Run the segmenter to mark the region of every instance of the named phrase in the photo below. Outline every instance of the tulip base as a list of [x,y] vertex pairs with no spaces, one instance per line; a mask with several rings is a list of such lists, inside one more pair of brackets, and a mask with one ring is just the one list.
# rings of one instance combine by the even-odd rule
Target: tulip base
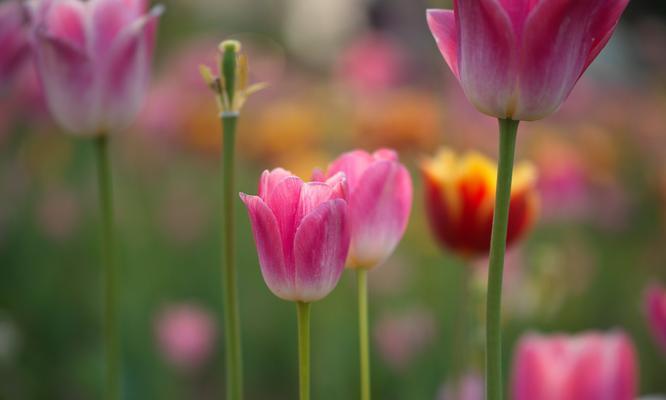
[[300,400],[310,400],[310,303],[297,302],[298,337],[299,355],[299,396]]
[[102,133],[95,141],[98,180],[99,202],[101,217],[101,255],[104,272],[104,339],[106,363],[106,385],[104,398],[108,400],[116,400],[120,398],[120,367],[117,301],[117,273],[115,259],[115,238],[113,224],[113,215],[112,184],[108,146],[108,137]]
[[361,400],[370,400],[371,396],[370,373],[369,340],[368,305],[368,295],[367,278],[368,270],[361,268],[357,268],[357,274],[359,321],[359,343],[360,365],[360,394]]
[[501,400],[503,396],[502,373],[501,328],[501,306],[503,271],[507,236],[511,190],[516,139],[519,121],[504,119],[499,119],[500,136],[499,159],[494,213],[490,248],[486,312],[486,400]]

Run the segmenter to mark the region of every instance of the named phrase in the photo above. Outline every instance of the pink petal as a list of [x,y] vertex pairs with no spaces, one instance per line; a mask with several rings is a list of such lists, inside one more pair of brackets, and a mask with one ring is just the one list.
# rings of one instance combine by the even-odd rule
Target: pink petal
[[663,351],[666,352],[666,291],[655,285],[648,289],[645,296],[645,308],[649,327],[653,336]]
[[325,183],[319,182],[307,182],[301,187],[300,198],[298,206],[298,211],[295,220],[297,226],[302,219],[321,204],[327,201],[331,198],[333,191],[331,187]]
[[136,19],[139,17],[135,9],[127,6],[124,1],[116,0],[95,0],[88,3],[90,8],[91,30],[92,53],[97,57],[104,57],[112,47],[117,36]]
[[342,172],[338,172],[326,180],[326,184],[332,188],[331,198],[340,198],[348,201],[348,187],[346,175]]
[[125,27],[117,36],[110,51],[110,55],[105,65],[101,65],[97,68],[108,68],[106,78],[103,82],[105,98],[105,118],[107,119],[108,129],[113,130],[124,128],[132,121],[142,105],[145,92],[147,91],[150,75],[151,63],[158,17],[162,11],[162,7],[156,7],[147,15]]
[[277,220],[280,233],[282,240],[284,258],[288,269],[293,268],[294,262],[293,245],[295,232],[298,225],[297,215],[299,206],[301,189],[304,184],[299,178],[292,176],[284,179],[276,185],[266,203],[273,212]]
[[46,36],[38,32],[36,36],[35,53],[36,64],[44,90],[47,103],[54,117],[64,128],[72,133],[87,135],[93,135],[98,134],[99,98],[98,92],[95,87],[95,78],[93,68],[88,56],[70,44],[57,38]]
[[281,168],[276,168],[271,171],[265,170],[262,174],[260,180],[258,191],[259,196],[266,201],[269,199],[272,192],[277,185],[282,182],[285,178],[294,176],[291,172]]
[[459,32],[459,55],[458,64],[460,81],[467,98],[482,112],[500,118],[513,117],[515,110],[515,90],[518,73],[518,48],[511,20],[498,0],[457,0],[455,11]]
[[328,295],[336,286],[343,271],[349,247],[350,235],[346,202],[341,199],[334,199],[322,204],[303,219],[295,235],[294,246],[296,272],[295,283],[298,295],[294,300],[309,302],[319,300]]
[[458,53],[459,49],[458,36],[458,29],[455,16],[453,10],[431,9],[427,11],[427,22],[432,34],[443,57],[457,79],[460,79],[458,63]]
[[503,8],[505,9],[511,20],[514,31],[518,39],[522,35],[525,22],[530,12],[539,1],[540,0],[500,0]]
[[262,273],[264,279],[268,287],[276,296],[288,300],[292,300],[294,295],[294,291],[293,282],[294,282],[293,269],[289,270],[286,265],[283,253],[282,241],[278,225],[278,222],[273,213],[260,197],[248,195],[241,193],[240,196],[247,208],[251,223]]
[[[85,20],[86,14],[85,3],[78,0],[60,0],[56,1],[46,1],[42,4],[44,9],[38,12],[37,30],[43,30],[47,36],[53,37],[57,38],[82,52],[86,51],[86,25]],[[45,20],[40,20],[42,16]]]
[[371,268],[383,263],[392,253],[404,233],[408,221],[412,203],[412,185],[410,175],[403,166],[393,161],[378,161],[368,168],[362,176],[356,188],[351,195],[350,207],[352,227],[352,241],[350,253],[350,261],[353,267],[362,267]]
[[399,157],[396,151],[392,149],[385,148],[381,148],[372,153],[373,159],[377,160],[398,161]]
[[518,106],[514,118],[522,120],[533,120],[543,118],[556,110],[567,97],[586,68],[599,53],[609,38],[629,0],[590,0],[586,1],[572,0],[542,1],[536,5],[525,23],[525,32],[523,36],[523,53],[520,74]]
[[343,172],[346,176],[349,189],[352,191],[365,170],[374,160],[372,156],[366,152],[361,150],[356,150],[351,152],[345,153],[336,159],[329,167],[327,171],[327,176],[332,176],[339,172]]
[[28,58],[30,54],[30,49],[28,43],[27,32],[24,25],[24,17],[20,3],[12,1],[0,3],[0,91],[5,83],[10,81],[10,78]]

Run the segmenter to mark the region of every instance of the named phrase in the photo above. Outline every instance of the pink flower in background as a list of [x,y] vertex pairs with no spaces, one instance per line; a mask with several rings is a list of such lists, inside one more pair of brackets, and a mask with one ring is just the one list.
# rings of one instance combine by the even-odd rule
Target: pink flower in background
[[210,357],[213,352],[216,332],[214,320],[209,313],[197,306],[189,304],[176,304],[167,307],[160,313],[156,321],[155,328],[159,348],[166,360],[176,367],[183,369],[190,369],[198,367]]
[[27,19],[24,11],[19,1],[10,0],[0,4],[0,90],[6,85],[24,62],[28,59],[30,52],[26,24]]
[[[349,200],[352,236],[348,265],[352,268],[372,268],[381,264],[391,255],[404,233],[410,214],[412,202],[412,184],[410,175],[406,168],[398,162],[398,155],[394,150],[382,149],[370,154],[362,150],[345,153],[332,162],[325,175],[330,178],[341,172],[346,175],[349,186]],[[314,176],[320,181],[323,176]],[[321,175],[316,171],[315,175]]]
[[633,343],[624,333],[588,333],[572,336],[559,335],[545,336],[530,334],[520,339],[514,361],[513,382],[513,400],[634,400],[636,395],[637,375],[637,363]]
[[645,296],[645,308],[650,329],[656,341],[665,353],[666,351],[666,291],[662,286],[653,285],[647,289]]
[[381,356],[390,366],[397,370],[403,370],[409,367],[412,361],[426,349],[432,342],[436,334],[435,325],[435,321],[432,315],[425,311],[416,309],[408,311],[398,315],[385,316],[377,322],[375,332],[376,342]]
[[445,60],[462,86],[468,99],[482,112],[495,117],[519,120],[535,120],[543,118],[556,111],[565,100],[580,77],[608,42],[629,0],[591,0],[587,1],[567,0],[543,0],[539,1],[519,0],[456,0],[453,10],[430,9],[427,13],[428,24]]
[[447,382],[442,388],[438,396],[437,400],[484,400],[485,396],[484,391],[484,381],[482,376],[478,373],[472,372],[461,377],[457,385],[453,385],[452,382]]
[[335,288],[342,274],[350,243],[350,231],[347,202],[347,183],[343,174],[336,174],[324,182],[312,182],[306,183],[286,170],[278,168],[271,171],[264,171],[261,177],[258,196],[241,193],[241,198],[247,207],[257,248],[262,274],[269,289],[277,296],[285,300],[307,302],[319,300],[326,296]]
[[33,16],[35,61],[50,111],[59,124],[72,133],[84,135],[95,135],[124,128],[131,123],[142,104],[144,94],[148,86],[157,20],[163,9],[159,5],[147,12],[147,0],[92,0],[84,2],[77,0],[42,0],[37,6]]

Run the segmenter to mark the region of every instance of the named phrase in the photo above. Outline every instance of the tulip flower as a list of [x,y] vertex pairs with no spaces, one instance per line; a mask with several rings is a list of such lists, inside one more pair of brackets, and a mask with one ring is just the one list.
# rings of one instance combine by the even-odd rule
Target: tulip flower
[[349,249],[350,239],[350,227],[347,202],[347,183],[343,173],[339,173],[323,182],[312,182],[306,183],[286,170],[278,169],[263,172],[259,185],[258,196],[244,194],[240,195],[247,208],[251,223],[263,277],[270,290],[279,298],[297,303],[298,309],[300,369],[300,400],[309,400],[309,303],[325,298],[335,287],[342,274]]
[[654,285],[647,289],[645,296],[645,308],[650,329],[656,341],[665,353],[666,351],[666,290],[662,287]]
[[58,123],[69,132],[80,135],[97,136],[123,129],[131,123],[141,106],[148,84],[157,23],[163,7],[158,5],[147,11],[147,0],[41,0],[33,14],[34,50],[37,69],[42,83],[49,109]]
[[17,70],[29,56],[29,47],[27,31],[25,22],[26,16],[19,1],[7,1],[0,4],[0,89],[8,82]]
[[453,10],[430,9],[427,13],[427,21],[441,53],[470,101],[479,111],[498,118],[529,121],[543,118],[556,111],[566,99],[580,77],[607,44],[629,0],[599,0],[577,1],[544,0],[538,1],[512,0],[456,0]]
[[330,179],[340,173],[345,173],[349,186],[349,203],[351,222],[351,244],[347,266],[358,270],[358,288],[361,370],[361,400],[370,399],[369,335],[367,301],[367,270],[379,265],[389,257],[403,235],[408,221],[412,202],[412,187],[411,178],[405,167],[398,162],[398,155],[394,150],[382,149],[370,154],[361,150],[345,153],[332,162],[325,175]]
[[[463,258],[477,257],[487,255],[490,245],[495,195],[495,177],[497,173],[496,163],[475,151],[459,156],[449,149],[442,148],[435,157],[423,161],[421,168],[424,178],[426,209],[433,233],[442,246],[452,250]],[[512,245],[527,233],[534,223],[539,209],[539,202],[536,186],[536,170],[530,163],[523,162],[514,169],[514,181],[511,193],[507,241],[507,246]]]
[[636,398],[637,375],[637,362],[634,348],[630,339],[624,333],[614,332],[609,334],[589,333],[572,336],[557,335],[551,336],[542,336],[530,334],[521,339],[516,352],[512,382],[513,400],[521,400],[547,399],[552,400],[632,400]]

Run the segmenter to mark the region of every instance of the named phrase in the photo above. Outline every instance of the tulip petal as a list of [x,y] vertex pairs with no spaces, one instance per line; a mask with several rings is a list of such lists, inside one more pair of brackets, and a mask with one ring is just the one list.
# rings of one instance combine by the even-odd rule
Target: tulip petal
[[309,182],[302,185],[300,194],[300,198],[298,206],[298,211],[295,219],[297,226],[303,218],[315,209],[321,204],[331,198],[333,191],[331,187],[325,183],[321,182]]
[[662,350],[666,352],[666,292],[658,286],[654,285],[647,290],[645,297],[645,304],[648,321],[651,332]]
[[467,97],[481,112],[501,118],[508,118],[513,116],[515,109],[515,91],[518,69],[518,59],[516,39],[510,18],[498,0],[457,0],[455,10],[459,32],[459,58],[458,63],[460,82]]
[[440,51],[446,62],[457,79],[460,79],[458,63],[459,39],[458,29],[455,16],[453,10],[431,9],[427,11],[427,21],[428,25]]
[[277,185],[282,182],[285,178],[293,176],[292,173],[282,168],[277,168],[270,171],[266,170],[262,173],[258,189],[258,194],[262,199],[267,200],[269,199],[272,192]]
[[265,281],[270,290],[278,297],[288,300],[293,300],[293,270],[289,270],[286,265],[282,251],[282,243],[277,220],[273,213],[260,197],[248,195],[241,193],[240,197],[245,204],[249,215],[256,245],[262,274]]
[[557,110],[561,103],[565,100],[584,71],[607,43],[620,16],[629,0],[590,0],[586,1],[574,0],[542,1],[534,7],[525,24],[525,33],[523,37],[523,52],[520,73],[518,104],[514,119],[527,120],[534,120],[542,118]]
[[294,248],[296,267],[295,285],[299,291],[297,300],[307,302],[316,301],[328,295],[336,286],[344,269],[350,241],[350,233],[346,202],[341,199],[334,199],[320,205],[303,219],[295,235]]
[[412,202],[412,185],[410,175],[404,167],[393,161],[378,161],[369,167],[362,176],[356,188],[352,193],[350,204],[352,227],[352,247],[350,251],[350,265],[354,267],[371,268],[381,264],[391,254],[403,235],[408,221]]
[[343,172],[346,177],[348,186],[350,191],[353,191],[363,173],[374,160],[373,156],[362,150],[356,150],[342,154],[328,167],[327,176],[332,176],[339,172]]
[[91,41],[93,54],[99,55],[108,53],[108,50],[112,47],[117,36],[139,16],[132,7],[128,7],[123,1],[115,0],[96,0],[88,3],[91,17]]
[[282,180],[279,184],[276,185],[266,203],[273,212],[277,220],[282,241],[284,255],[286,264],[289,268],[293,268],[294,262],[293,246],[295,233],[298,226],[297,216],[300,199],[300,194],[303,183],[299,178],[292,176]]
[[78,0],[61,0],[57,1],[44,2],[39,13],[44,15],[46,19],[37,29],[44,30],[47,26],[46,36],[56,37],[82,52],[85,52],[86,44],[85,3]]

